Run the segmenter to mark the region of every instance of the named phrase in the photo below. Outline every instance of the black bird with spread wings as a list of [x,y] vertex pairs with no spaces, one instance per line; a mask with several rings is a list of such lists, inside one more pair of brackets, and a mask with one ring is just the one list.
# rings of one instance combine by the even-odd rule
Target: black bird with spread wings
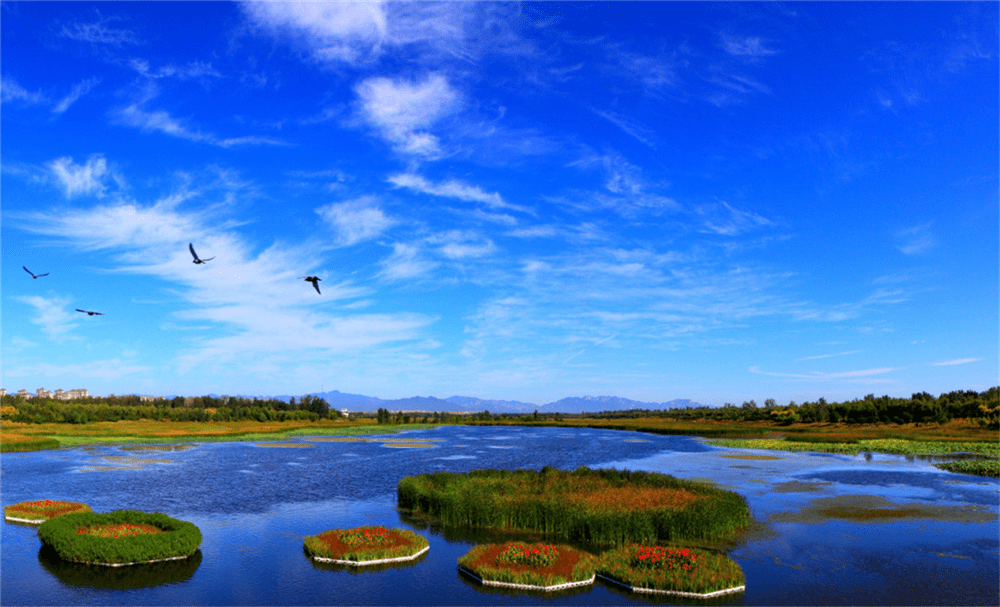
[[320,289],[317,283],[323,279],[321,279],[315,276],[304,276],[299,278],[303,279],[308,282],[311,282],[318,293],[321,294]]
[[89,315],[89,316],[98,315],[104,315],[103,313],[91,311],[84,310],[80,309],[76,309],[77,312],[85,313]]
[[197,255],[193,247],[193,243],[189,243],[189,249],[194,259],[193,262],[195,264],[202,264],[215,258],[214,257],[205,259],[200,259]]
[[40,277],[47,276],[49,273],[40,274],[36,275],[29,270],[24,266],[22,266],[23,269],[31,275],[33,279],[36,279]]

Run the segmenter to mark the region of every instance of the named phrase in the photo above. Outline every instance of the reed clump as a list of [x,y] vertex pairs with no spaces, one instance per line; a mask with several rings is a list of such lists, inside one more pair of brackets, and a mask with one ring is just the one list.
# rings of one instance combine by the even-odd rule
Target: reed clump
[[659,542],[683,540],[725,540],[750,523],[750,514],[746,501],[740,495],[699,482],[682,480],[663,474],[610,469],[592,470],[583,466],[571,472],[546,467],[541,470],[476,470],[466,474],[444,472],[406,477],[398,485],[398,506],[440,519],[446,525],[537,531],[559,539],[604,544],[619,544],[642,541],[647,537]]
[[741,587],[745,582],[744,573],[737,563],[727,556],[705,550],[672,548],[655,545],[629,544],[604,553],[597,568],[597,573],[631,587],[665,591],[706,594]]
[[593,579],[598,562],[597,557],[566,545],[554,545],[541,543],[527,544],[516,542],[509,542],[501,544],[484,544],[475,546],[458,561],[459,566],[485,581],[536,586],[542,588]]
[[61,515],[43,523],[38,532],[41,541],[52,548],[61,558],[72,561],[100,564],[134,564],[173,558],[190,556],[197,550],[202,538],[199,529],[192,523],[175,519],[160,513],[148,513],[131,510],[119,510],[100,514],[91,512]]

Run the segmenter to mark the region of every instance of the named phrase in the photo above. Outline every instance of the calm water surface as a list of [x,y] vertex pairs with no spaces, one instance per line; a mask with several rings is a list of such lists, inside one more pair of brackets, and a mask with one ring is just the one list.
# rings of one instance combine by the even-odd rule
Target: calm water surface
[[[199,554],[181,563],[110,569],[70,565],[41,547],[35,527],[4,523],[0,537],[0,602],[4,605],[410,605],[647,604],[655,601],[602,585],[552,596],[487,590],[457,573],[456,560],[486,536],[426,526],[397,511],[395,489],[403,476],[442,470],[462,472],[478,468],[611,467],[662,472],[683,478],[709,480],[746,496],[757,524],[734,543],[731,554],[747,575],[744,595],[690,604],[800,605],[809,604],[1000,605],[1000,528],[997,521],[1000,481],[939,471],[924,461],[886,455],[850,456],[712,448],[698,439],[590,429],[446,427],[387,436],[434,440],[431,448],[399,448],[383,442],[287,441],[301,446],[261,446],[251,443],[208,443],[172,448],[96,447],[0,456],[1,505],[42,498],[85,502],[98,512],[125,508],[160,512],[195,523],[204,534]],[[413,564],[356,570],[314,564],[303,554],[303,538],[326,530],[367,524],[410,527],[429,539],[431,551]]]

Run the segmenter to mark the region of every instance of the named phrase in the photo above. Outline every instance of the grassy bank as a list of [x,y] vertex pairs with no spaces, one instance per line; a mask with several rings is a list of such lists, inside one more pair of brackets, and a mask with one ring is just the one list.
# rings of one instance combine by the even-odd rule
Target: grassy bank
[[707,442],[716,446],[725,447],[776,450],[799,452],[821,452],[851,454],[855,455],[864,452],[910,455],[942,455],[954,453],[972,453],[992,457],[1000,457],[1000,445],[996,442],[960,441],[924,441],[897,439],[882,439],[860,440],[852,443],[838,442],[829,442],[797,441],[784,439],[711,439]]
[[43,424],[25,424],[3,421],[0,436],[0,452],[29,451],[48,448],[117,444],[145,444],[191,442],[254,441],[275,441],[300,436],[391,434],[407,430],[426,429],[431,425],[412,424],[403,426],[374,424],[370,421],[352,422],[335,420],[267,422],[249,420],[229,422],[181,422],[140,420],[134,421],[100,422],[85,424],[51,423]]

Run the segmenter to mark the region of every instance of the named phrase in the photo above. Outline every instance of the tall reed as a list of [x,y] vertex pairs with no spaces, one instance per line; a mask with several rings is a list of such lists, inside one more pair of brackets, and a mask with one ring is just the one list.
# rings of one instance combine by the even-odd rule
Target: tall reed
[[747,502],[738,494],[693,481],[687,481],[656,473],[609,469],[593,470],[585,467],[569,472],[547,467],[538,472],[530,470],[476,470],[464,475],[445,472],[406,477],[398,485],[398,506],[437,517],[447,525],[540,531],[560,539],[606,544],[693,539],[727,539],[750,522]]

